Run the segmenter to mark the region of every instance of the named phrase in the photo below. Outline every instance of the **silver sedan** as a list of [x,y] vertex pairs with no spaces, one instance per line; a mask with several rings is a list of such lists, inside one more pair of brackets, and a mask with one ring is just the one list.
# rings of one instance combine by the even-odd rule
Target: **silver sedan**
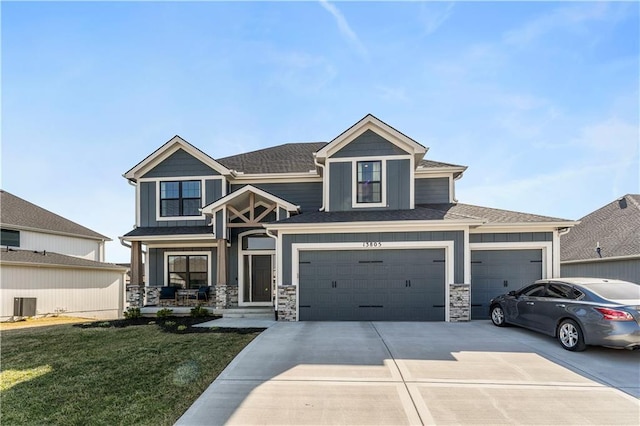
[[538,281],[519,290],[510,292],[492,299],[490,306],[490,316],[494,325],[501,326],[512,324],[531,329],[557,338],[562,347],[570,351],[583,351],[588,344],[617,348],[640,349],[640,285],[620,280],[593,278],[558,278]]

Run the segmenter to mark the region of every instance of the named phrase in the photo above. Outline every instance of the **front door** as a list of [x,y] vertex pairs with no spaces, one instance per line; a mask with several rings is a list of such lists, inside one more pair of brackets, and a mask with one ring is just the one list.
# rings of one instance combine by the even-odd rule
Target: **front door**
[[250,302],[271,302],[272,296],[272,274],[271,255],[251,255],[251,280],[250,284],[251,292]]

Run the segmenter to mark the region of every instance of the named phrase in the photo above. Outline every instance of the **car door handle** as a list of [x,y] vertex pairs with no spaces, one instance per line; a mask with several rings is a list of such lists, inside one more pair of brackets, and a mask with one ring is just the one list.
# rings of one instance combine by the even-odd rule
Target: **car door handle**
[[527,305],[534,305],[534,302],[528,301],[530,302],[526,302]]
[[564,304],[556,304],[556,307],[564,308],[567,306]]

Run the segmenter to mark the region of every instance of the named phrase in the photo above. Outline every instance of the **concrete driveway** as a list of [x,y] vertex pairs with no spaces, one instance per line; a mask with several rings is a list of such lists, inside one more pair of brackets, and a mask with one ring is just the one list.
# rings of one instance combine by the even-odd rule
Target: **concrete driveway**
[[569,424],[573,425],[640,424],[640,353],[591,347],[586,352],[574,353],[562,350],[554,339],[518,328],[496,328],[486,320],[468,323],[332,322],[279,323],[265,331],[241,352],[176,424],[183,425],[257,424],[290,425],[342,424],[346,425],[461,424]]

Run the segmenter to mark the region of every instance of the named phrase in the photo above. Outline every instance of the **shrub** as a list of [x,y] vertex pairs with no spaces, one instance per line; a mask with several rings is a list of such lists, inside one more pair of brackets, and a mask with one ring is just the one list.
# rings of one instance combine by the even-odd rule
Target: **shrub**
[[174,321],[165,321],[164,325],[170,327],[175,325],[177,323]]
[[159,310],[158,310],[156,314],[157,318],[166,318],[172,316],[173,312],[173,310],[172,309],[164,308]]
[[209,316],[209,311],[205,308],[203,306],[199,305],[191,309],[190,314],[191,316],[196,318],[201,317],[205,317]]
[[98,327],[107,328],[111,327],[111,323],[109,322],[101,322],[97,324]]
[[179,325],[177,328],[178,331],[183,331],[187,329],[187,326],[185,325]]
[[124,315],[125,319],[131,319],[140,318],[141,316],[141,312],[139,307],[130,307],[124,311]]

